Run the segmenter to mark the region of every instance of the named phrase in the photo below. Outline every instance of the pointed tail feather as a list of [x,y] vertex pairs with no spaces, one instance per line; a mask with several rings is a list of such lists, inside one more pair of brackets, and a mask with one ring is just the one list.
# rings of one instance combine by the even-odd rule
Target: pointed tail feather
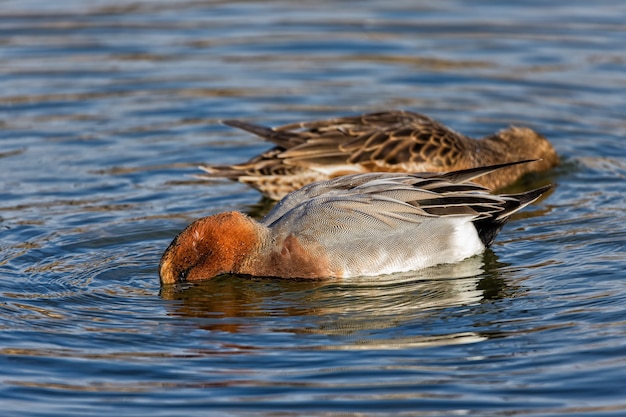
[[294,140],[297,136],[292,133],[281,132],[265,126],[245,122],[238,120],[221,120],[222,124],[240,129],[251,133],[258,136],[283,148],[288,149],[295,145]]
[[513,214],[535,201],[553,186],[548,185],[522,193],[501,196],[506,202],[501,212],[497,215],[491,217],[479,219],[473,222],[479,236],[485,247],[489,247],[494,242],[495,238],[502,228],[508,221]]
[[545,186],[525,192],[517,194],[513,194],[501,195],[501,197],[511,201],[512,204],[506,206],[504,210],[501,214],[497,216],[497,219],[508,218],[513,214],[527,206],[535,201],[539,198],[546,192],[552,188],[551,184]]
[[467,182],[479,177],[500,169],[516,165],[538,161],[541,159],[531,159],[492,165],[461,170],[448,172],[449,173],[437,174],[454,183],[458,183]]

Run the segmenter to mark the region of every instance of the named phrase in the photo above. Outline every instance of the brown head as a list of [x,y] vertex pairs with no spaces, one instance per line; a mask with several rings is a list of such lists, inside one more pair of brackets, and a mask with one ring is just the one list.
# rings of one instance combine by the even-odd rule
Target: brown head
[[537,159],[541,159],[541,165],[537,163],[533,165],[532,170],[538,170],[547,169],[556,166],[559,161],[558,155],[550,142],[544,136],[529,128],[512,126],[484,139],[490,148],[504,156],[511,154],[510,160]]
[[251,252],[259,245],[259,226],[250,218],[238,212],[228,212],[202,218],[193,222],[178,235],[171,243],[163,255],[159,267],[160,280],[162,284],[171,284],[183,281],[189,281],[206,280],[225,273],[236,273],[245,262]]
[[550,142],[542,135],[529,128],[519,127],[510,127],[490,136],[486,137],[478,142],[478,151],[471,153],[474,167],[521,160],[537,160],[531,163],[512,166],[484,176],[476,180],[478,182],[492,189],[498,189],[510,185],[526,173],[544,171],[554,167],[559,164],[559,157]]

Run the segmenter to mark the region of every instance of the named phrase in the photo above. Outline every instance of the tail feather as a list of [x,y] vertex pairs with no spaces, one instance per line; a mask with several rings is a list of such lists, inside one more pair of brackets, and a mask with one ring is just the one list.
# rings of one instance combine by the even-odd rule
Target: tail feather
[[525,192],[516,194],[500,195],[504,198],[515,203],[510,205],[512,206],[507,205],[502,213],[497,218],[509,217],[513,214],[527,206],[535,201],[539,198],[546,192],[552,188],[551,184],[545,186]]
[[479,236],[485,247],[489,247],[494,242],[495,238],[502,228],[508,221],[513,214],[537,200],[543,194],[549,190],[552,186],[548,185],[522,193],[501,196],[506,202],[502,211],[490,217],[484,218],[480,218],[474,221],[474,225],[476,228]]
[[466,182],[500,169],[516,165],[538,161],[541,159],[533,159],[529,160],[524,160],[486,166],[472,168],[461,170],[453,171],[441,174],[431,174],[436,175],[446,179],[454,183],[459,183]]
[[237,120],[222,120],[221,123],[225,125],[237,128],[254,134],[272,143],[285,149],[287,149],[302,141],[293,141],[297,138],[297,134],[286,132],[278,131],[268,127],[261,125],[254,124]]

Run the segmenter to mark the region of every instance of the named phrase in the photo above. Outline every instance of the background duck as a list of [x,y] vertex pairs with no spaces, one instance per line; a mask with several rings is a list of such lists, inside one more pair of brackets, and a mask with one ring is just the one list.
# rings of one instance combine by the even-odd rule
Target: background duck
[[510,127],[480,139],[474,139],[459,133],[425,115],[401,110],[394,110],[349,117],[295,123],[273,128],[236,120],[226,120],[221,123],[245,130],[263,138],[276,146],[242,164],[201,166],[205,173],[199,176],[206,178],[222,177],[248,184],[272,199],[277,200],[309,183],[351,174],[370,172],[446,172],[522,160],[541,160],[532,164],[515,165],[478,178],[476,182],[491,189],[499,189],[513,183],[526,173],[546,170],[559,164],[558,155],[548,140],[530,128],[520,127]]

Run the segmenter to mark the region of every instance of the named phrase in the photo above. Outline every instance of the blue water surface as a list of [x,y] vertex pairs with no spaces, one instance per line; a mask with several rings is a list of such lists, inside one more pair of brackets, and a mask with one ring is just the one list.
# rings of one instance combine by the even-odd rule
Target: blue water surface
[[[73,0],[11,0],[0,3],[0,395],[2,415],[13,416],[399,415],[412,416],[626,416],[626,140],[626,3],[615,0],[542,2],[364,0],[346,2]],[[268,206],[259,193],[239,183],[196,179],[199,163],[239,163],[270,147],[257,138],[217,123],[220,119],[236,118],[273,125],[397,108],[425,113],[470,136],[482,137],[513,124],[531,127],[548,137],[563,159],[558,168],[518,186],[524,188],[552,181],[553,192],[512,219],[487,253],[453,265],[371,279],[305,282],[223,276],[211,281],[174,288],[159,288],[157,261],[173,237],[194,218],[230,209],[260,215]]]

